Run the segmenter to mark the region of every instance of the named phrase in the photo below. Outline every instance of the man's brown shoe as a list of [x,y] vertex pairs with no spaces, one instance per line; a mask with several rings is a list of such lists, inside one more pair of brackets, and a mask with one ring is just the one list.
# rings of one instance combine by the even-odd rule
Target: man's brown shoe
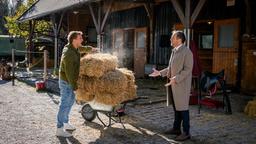
[[174,139],[177,141],[184,141],[190,139],[192,137],[188,134],[183,133],[181,134]]
[[164,134],[178,135],[182,134],[181,133],[181,131],[180,130],[174,129],[172,127],[172,129],[165,131]]

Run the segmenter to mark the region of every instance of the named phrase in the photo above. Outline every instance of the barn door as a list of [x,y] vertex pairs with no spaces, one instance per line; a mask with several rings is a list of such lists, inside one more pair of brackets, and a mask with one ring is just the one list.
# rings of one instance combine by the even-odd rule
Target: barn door
[[237,81],[238,58],[239,38],[239,20],[237,19],[229,19],[225,20],[221,20],[215,21],[214,26],[214,38],[213,59],[213,72],[218,72],[222,69],[225,69],[225,73],[227,84],[231,84],[231,85],[235,86]]
[[121,29],[117,29],[113,30],[112,36],[113,40],[113,55],[117,56],[119,64],[117,64],[121,67],[124,67],[123,64],[124,47],[124,31]]
[[146,62],[146,58],[147,44],[147,28],[137,28],[134,33],[135,33],[134,57],[134,68],[135,76],[138,77],[144,77],[144,70]]
[[113,31],[112,37],[113,39],[113,54],[117,56],[118,58],[119,63],[119,67],[125,67],[129,69],[129,70],[133,70],[134,68],[134,29],[116,29],[114,30]]

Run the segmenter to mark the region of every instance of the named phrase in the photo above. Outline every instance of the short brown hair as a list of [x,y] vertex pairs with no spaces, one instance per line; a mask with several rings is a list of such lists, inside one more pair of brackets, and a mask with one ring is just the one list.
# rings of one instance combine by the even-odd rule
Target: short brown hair
[[78,35],[83,35],[82,31],[70,31],[67,38],[69,44],[70,43],[71,44],[74,38],[75,39],[76,39]]
[[183,44],[186,40],[186,37],[184,33],[185,32],[179,31],[174,30],[172,33],[174,33],[171,35],[176,35],[176,36],[179,40],[180,38]]

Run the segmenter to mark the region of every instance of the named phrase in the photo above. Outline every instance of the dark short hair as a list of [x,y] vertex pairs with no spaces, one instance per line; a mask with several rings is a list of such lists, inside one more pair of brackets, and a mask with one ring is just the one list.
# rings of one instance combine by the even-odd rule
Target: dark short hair
[[173,37],[175,34],[177,38],[182,40],[182,44],[183,43],[187,40],[186,39],[184,32],[180,31],[173,31],[172,33]]
[[67,37],[68,43],[70,43],[70,45],[73,41],[73,39],[76,39],[78,35],[83,35],[82,31],[70,31]]

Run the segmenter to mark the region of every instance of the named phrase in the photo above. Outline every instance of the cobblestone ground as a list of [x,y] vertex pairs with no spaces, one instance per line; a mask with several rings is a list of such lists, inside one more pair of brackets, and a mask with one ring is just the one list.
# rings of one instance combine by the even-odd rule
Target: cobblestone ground
[[[244,114],[242,111],[244,104],[241,104],[242,96],[237,94],[231,94],[232,100],[233,115],[227,115],[223,113],[223,109],[213,109],[205,108],[201,109],[201,113],[198,115],[198,106],[190,106],[190,110],[191,132],[192,136],[191,140],[185,143],[220,144],[256,144],[256,118],[251,118]],[[148,129],[155,130],[154,133],[161,133],[167,129],[172,127],[173,117],[174,114],[172,106],[167,107],[165,103],[159,103],[159,104],[140,106],[131,106],[127,111],[128,115],[136,117],[137,121],[141,121],[143,126]],[[172,136],[168,138],[173,138]]]
[[[148,144],[157,144],[178,143],[173,140],[174,136],[164,135],[161,133],[172,126],[173,112],[172,107],[166,107],[165,103],[161,103],[146,105],[134,105],[134,103],[129,103],[126,108],[126,116],[122,117],[124,123],[125,129],[118,123],[109,128],[104,129],[102,125],[97,119],[92,122],[85,122],[80,113],[81,105],[75,104],[71,112],[70,121],[78,128],[73,133],[74,137],[68,138],[59,138],[55,137],[56,126],[56,116],[59,100],[59,96],[49,93],[44,92],[40,93],[36,92],[34,88],[17,81],[15,86],[11,86],[11,82],[0,81],[0,144],[59,144],[57,143],[66,144],[99,144]],[[244,103],[238,100],[244,96],[232,94],[233,115],[225,115],[221,109],[217,110],[203,108],[200,115],[197,112],[197,106],[190,106],[191,122],[191,129],[192,139],[183,143],[194,144],[226,144],[256,144],[256,119],[248,117],[242,113]],[[143,89],[138,92],[147,95],[153,94],[146,91],[146,87],[143,87]],[[153,88],[153,91],[157,91],[156,94],[160,95],[159,88]],[[100,115],[106,123],[108,118],[104,115]]]

